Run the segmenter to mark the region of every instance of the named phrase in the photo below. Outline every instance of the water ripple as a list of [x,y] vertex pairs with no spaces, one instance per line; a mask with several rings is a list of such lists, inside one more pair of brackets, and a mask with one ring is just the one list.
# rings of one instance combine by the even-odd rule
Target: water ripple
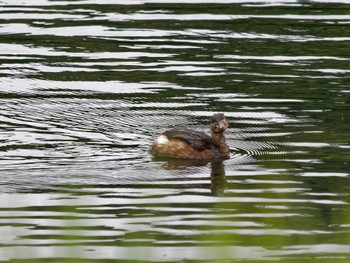
[[[348,236],[349,173],[348,106],[348,44],[349,4],[345,1],[294,1],[178,0],[172,2],[161,0],[127,0],[118,4],[113,0],[50,1],[46,0],[12,2],[0,0],[1,37],[0,50],[0,232],[3,244],[0,248],[0,261],[71,261],[76,259],[83,262],[101,260],[154,262],[252,260],[345,260],[349,257]],[[211,115],[223,111],[230,125],[225,138],[231,149],[231,159],[223,161],[155,160],[150,153],[151,145],[159,133],[171,128],[186,127],[209,133]]]

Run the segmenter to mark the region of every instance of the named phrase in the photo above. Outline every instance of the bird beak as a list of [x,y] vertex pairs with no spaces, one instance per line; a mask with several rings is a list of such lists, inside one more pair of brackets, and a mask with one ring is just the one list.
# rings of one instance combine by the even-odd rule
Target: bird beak
[[219,124],[219,129],[222,131],[226,130],[227,126],[228,126],[226,121],[221,121]]

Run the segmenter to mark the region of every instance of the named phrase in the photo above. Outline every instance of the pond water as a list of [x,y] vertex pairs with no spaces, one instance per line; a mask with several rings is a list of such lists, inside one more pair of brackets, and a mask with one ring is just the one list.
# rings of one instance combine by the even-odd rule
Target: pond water
[[[253,262],[261,261],[306,262],[350,262],[350,178],[349,169],[350,138],[349,133],[350,107],[350,6],[348,1],[257,1],[215,0],[207,1],[185,0],[82,0],[72,1],[28,0],[14,1],[0,0],[0,248],[0,261],[5,262]],[[209,116],[217,112],[224,112],[230,124],[226,137],[231,149],[231,158],[223,162],[205,163],[153,160],[149,150],[158,133],[176,127],[186,127],[209,132]]]

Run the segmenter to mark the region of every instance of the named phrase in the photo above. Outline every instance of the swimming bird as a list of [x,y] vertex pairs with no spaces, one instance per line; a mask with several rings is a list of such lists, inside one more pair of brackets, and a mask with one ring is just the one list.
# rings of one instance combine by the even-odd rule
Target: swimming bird
[[224,133],[228,127],[228,123],[223,113],[217,113],[210,118],[211,122],[210,126],[211,136],[208,135],[202,132],[186,128],[179,128],[170,130],[163,133],[157,138],[152,148],[152,154],[157,157],[176,158],[204,160],[219,159],[228,159],[230,156],[230,149],[226,142]]

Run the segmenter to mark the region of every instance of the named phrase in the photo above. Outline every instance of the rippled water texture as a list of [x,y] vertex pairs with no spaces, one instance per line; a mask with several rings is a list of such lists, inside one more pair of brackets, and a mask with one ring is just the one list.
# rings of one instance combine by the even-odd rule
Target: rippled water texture
[[[233,262],[237,261],[330,262],[350,262],[349,155],[350,55],[350,6],[348,1],[276,1],[114,0],[88,0],[66,1],[32,0],[10,1],[0,0],[0,261],[5,262],[154,262]],[[157,134],[174,127],[187,127],[209,132],[209,116],[217,112],[224,112],[230,124],[226,139],[232,150],[231,159],[223,162],[162,161],[153,159],[149,150]]]

